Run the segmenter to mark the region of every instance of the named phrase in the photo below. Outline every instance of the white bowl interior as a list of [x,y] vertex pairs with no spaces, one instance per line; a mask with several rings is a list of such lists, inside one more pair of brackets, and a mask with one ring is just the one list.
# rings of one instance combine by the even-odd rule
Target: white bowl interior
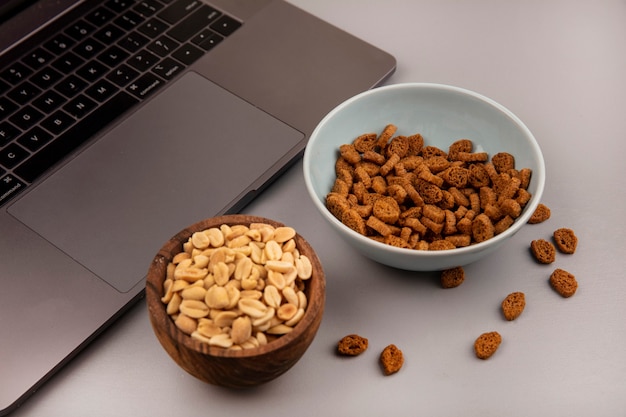
[[[340,233],[366,255],[382,263],[409,270],[431,270],[469,263],[491,252],[526,223],[539,202],[545,182],[545,168],[540,148],[530,130],[510,111],[498,103],[479,94],[460,88],[437,84],[411,83],[391,85],[367,91],[349,99],[332,110],[319,124],[311,136],[304,155],[304,169],[305,183],[314,202],[320,211]],[[362,133],[371,132],[379,133],[390,122],[398,127],[397,134],[407,135],[422,133],[426,145],[436,146],[446,151],[455,140],[466,138],[473,141],[475,152],[485,151],[491,156],[498,152],[508,152],[515,156],[517,168],[530,168],[533,172],[529,191],[533,196],[520,217],[509,230],[483,243],[447,251],[420,251],[396,248],[373,241],[347,228],[325,208],[325,197],[332,187],[335,179],[334,165],[337,159],[339,145],[349,143]]]

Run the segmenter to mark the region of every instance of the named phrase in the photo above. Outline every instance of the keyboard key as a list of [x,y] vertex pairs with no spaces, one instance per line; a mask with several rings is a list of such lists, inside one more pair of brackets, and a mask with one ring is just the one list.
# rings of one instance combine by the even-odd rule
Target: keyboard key
[[17,112],[12,116],[10,117],[9,121],[19,128],[23,130],[27,130],[34,126],[39,120],[43,119],[44,115],[42,113],[31,106],[25,106]]
[[43,94],[33,101],[33,105],[38,109],[47,114],[49,114],[56,109],[66,101],[66,99],[54,90],[50,90],[43,93]]
[[83,58],[90,59],[95,56],[99,53],[104,50],[104,45],[94,39],[87,39],[73,49],[73,51]]
[[224,15],[209,27],[214,30],[220,34],[224,36],[228,36],[230,35],[241,26],[240,22],[227,15]]
[[54,35],[56,36],[44,44],[44,47],[51,52],[56,55],[60,55],[69,50],[76,42],[66,35],[62,34]]
[[128,89],[125,89],[140,99],[144,99],[156,91],[164,85],[164,81],[159,78],[155,75],[147,73],[129,85]]
[[53,62],[52,66],[65,74],[68,74],[72,72],[86,61],[72,52],[68,52],[60,58],[54,62]]
[[41,124],[45,129],[54,134],[58,135],[65,130],[75,122],[76,120],[62,110],[58,110],[51,116],[44,120]]
[[224,38],[216,33],[208,29],[205,29],[191,40],[191,42],[197,45],[204,50],[207,51],[211,49],[222,41]]
[[100,78],[106,74],[109,69],[103,64],[95,60],[92,60],[79,69],[77,70],[76,74],[89,82],[92,82]]
[[60,80],[63,76],[62,74],[51,67],[46,67],[31,77],[30,80],[41,89],[46,89],[50,87]]
[[29,155],[28,151],[17,144],[13,143],[0,150],[0,165],[8,169],[10,169],[16,166],[24,160]]
[[118,88],[106,79],[101,79],[92,86],[86,89],[85,92],[88,96],[99,102],[103,102],[113,95],[118,89]]
[[9,83],[15,85],[26,79],[33,71],[24,65],[18,62],[16,62],[9,67],[5,70],[0,73],[0,77],[1,77]]
[[146,50],[144,50],[135,55],[128,60],[128,64],[141,72],[146,71],[157,63],[160,59],[159,57]]
[[34,127],[33,129],[23,135],[18,139],[18,143],[26,148],[32,152],[36,151],[51,140],[53,136],[49,133],[39,127]]
[[84,89],[88,85],[85,81],[74,75],[70,75],[55,86],[55,89],[62,94],[69,98],[73,97]]
[[21,181],[12,175],[8,174],[0,179],[0,205],[1,205],[7,202],[25,188],[25,184]]
[[106,6],[112,10],[117,13],[120,13],[132,6],[135,3],[131,0],[110,0],[106,2]]
[[183,44],[179,49],[172,54],[173,57],[181,62],[186,65],[190,65],[198,59],[204,54],[204,51],[195,46],[191,44]]
[[102,26],[111,20],[112,20],[115,15],[112,11],[103,7],[100,7],[89,14],[84,18],[95,26]]
[[124,14],[116,19],[115,22],[117,25],[128,31],[130,31],[134,29],[145,20],[138,14],[132,11],[129,11]]
[[88,140],[97,132],[137,103],[138,101],[129,95],[122,92],[114,97],[109,101],[75,125],[63,134],[36,153],[15,169],[15,174],[28,182],[32,182],[62,159],[66,155]]
[[111,44],[121,37],[124,33],[124,31],[118,27],[112,24],[109,24],[94,34],[94,37],[99,41],[107,45]]
[[156,40],[148,46],[149,50],[162,57],[168,55],[177,49],[179,43],[166,36],[162,36]]
[[18,109],[18,105],[17,105],[6,97],[2,96],[0,96],[0,119],[3,119],[13,113],[14,111]]
[[138,50],[149,42],[149,39],[142,35],[136,32],[134,32],[129,34],[123,38],[117,44],[131,53],[137,52]]
[[130,54],[118,46],[114,45],[98,56],[99,60],[111,68],[115,67],[120,64],[127,59]]
[[65,33],[74,39],[78,41],[85,39],[87,35],[91,33],[95,30],[94,26],[82,20],[80,20],[69,26],[65,31]]
[[84,95],[81,94],[66,104],[63,108],[66,112],[79,119],[85,116],[91,111],[97,107],[97,103]]
[[20,135],[21,131],[7,121],[2,121],[4,122],[0,122],[0,146],[4,146]]
[[181,64],[181,63],[170,58],[165,58],[152,69],[153,72],[166,80],[170,80],[177,75],[184,69],[185,69],[185,65]]
[[169,26],[165,23],[158,19],[152,18],[138,28],[138,31],[147,36],[151,38],[155,38],[163,33],[167,30]]
[[145,0],[140,2],[133,8],[136,12],[145,17],[149,17],[151,16],[163,8],[162,4],[155,0]]
[[25,104],[35,97],[41,93],[41,90],[31,83],[27,81],[21,84],[6,95],[10,98],[19,104]]
[[168,35],[180,42],[184,42],[200,31],[208,26],[212,22],[219,17],[221,13],[209,6],[203,5],[202,7],[178,24],[168,32]]
[[27,65],[34,69],[38,69],[47,64],[54,58],[54,56],[42,48],[37,48],[23,58],[23,62]]
[[172,4],[158,14],[157,16],[167,22],[171,24],[179,21],[198,7],[202,4],[199,0],[177,0]]
[[139,72],[124,64],[123,64],[108,74],[107,79],[108,79],[117,85],[121,87],[125,86],[139,75]]

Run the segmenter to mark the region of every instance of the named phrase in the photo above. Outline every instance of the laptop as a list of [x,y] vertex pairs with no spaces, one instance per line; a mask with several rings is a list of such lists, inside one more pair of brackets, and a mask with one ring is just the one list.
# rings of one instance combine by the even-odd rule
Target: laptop
[[309,135],[326,112],[348,97],[379,84],[395,70],[394,57],[281,0],[42,0],[0,1],[0,140],[0,415],[8,414],[142,295],[146,270],[157,249],[177,231],[206,217],[238,211],[301,155]]

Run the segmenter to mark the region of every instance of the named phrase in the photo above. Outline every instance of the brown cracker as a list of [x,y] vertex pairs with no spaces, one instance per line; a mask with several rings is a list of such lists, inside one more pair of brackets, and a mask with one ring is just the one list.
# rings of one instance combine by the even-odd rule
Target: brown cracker
[[445,170],[450,166],[450,162],[446,156],[438,155],[424,160],[424,165],[433,173],[437,173]]
[[361,156],[359,152],[355,148],[353,144],[344,144],[339,147],[342,158],[352,165],[354,165],[361,161]]
[[441,271],[440,280],[441,286],[446,289],[453,288],[460,286],[464,281],[465,277],[465,273],[463,267],[459,266]]
[[487,170],[483,164],[471,164],[468,169],[468,183],[472,186],[476,188],[484,187],[490,185],[491,181]]
[[476,356],[480,359],[487,359],[495,353],[502,341],[501,335],[496,331],[491,332],[483,333],[475,340],[474,345],[474,349]]
[[474,152],[476,153],[468,152],[458,152],[457,157],[458,160],[465,162],[486,162],[488,159],[488,154],[485,152]]
[[530,246],[532,254],[537,261],[543,264],[549,264],[554,262],[556,257],[556,250],[553,244],[543,239],[538,239],[532,241]]
[[551,215],[551,210],[544,204],[540,203],[537,207],[532,215],[528,221],[529,224],[536,224],[540,223],[549,219]]
[[390,375],[399,371],[403,365],[404,359],[402,351],[393,344],[391,344],[385,347],[380,356],[380,361],[383,368],[383,371],[386,376]]
[[554,231],[553,236],[554,241],[559,251],[566,254],[572,254],[576,251],[578,240],[573,230],[568,228],[561,228]]
[[397,136],[393,137],[387,146],[386,149],[387,156],[389,157],[393,154],[397,154],[401,158],[405,157],[409,151],[409,141],[407,137],[403,136]]
[[378,137],[376,147],[381,151],[385,149],[389,141],[393,136],[397,130],[397,126],[388,123]]
[[422,151],[424,144],[424,140],[421,134],[417,133],[418,134],[411,135],[407,137],[407,138],[409,145],[409,152],[408,150],[409,155],[416,155]]
[[458,160],[458,156],[459,152],[469,153],[473,151],[473,142],[468,139],[459,139],[451,144],[448,151],[448,155],[450,160]]
[[491,238],[495,235],[495,228],[493,224],[487,215],[483,213],[481,213],[474,218],[472,222],[472,234],[474,241],[478,242],[482,242],[487,240]]
[[447,169],[442,173],[442,177],[449,185],[453,187],[462,188],[466,186],[469,180],[470,173],[468,169],[463,167],[455,166]]
[[439,240],[435,240],[429,244],[429,250],[435,251],[440,250],[448,250],[455,249],[456,247],[452,241],[445,239],[441,239]]
[[574,275],[562,269],[556,268],[550,276],[549,281],[554,290],[562,296],[566,298],[573,296],[577,290],[578,286],[577,280]]
[[451,235],[445,236],[445,240],[449,241],[454,244],[455,247],[465,247],[470,245],[471,243],[471,239],[470,235],[464,234],[454,234],[456,235]]
[[333,215],[339,219],[341,219],[344,212],[350,209],[350,205],[346,197],[337,193],[331,192],[326,197],[326,205],[329,210]]
[[378,199],[374,202],[373,213],[377,218],[386,223],[392,224],[398,221],[400,214],[400,208],[397,202],[393,197],[386,196]]
[[355,148],[358,152],[363,153],[373,150],[376,144],[378,135],[375,133],[366,133],[359,136],[355,139],[353,143]]
[[366,234],[366,224],[364,220],[355,209],[349,209],[342,213],[341,221],[347,226],[352,229],[361,234]]
[[351,335],[344,336],[338,343],[337,349],[339,354],[349,356],[355,356],[360,354],[364,352],[368,347],[368,339],[364,337],[360,336],[356,334],[349,334]]
[[515,168],[515,161],[514,157],[510,153],[504,152],[499,152],[492,156],[491,161],[495,168],[498,173],[503,173]]
[[501,219],[494,225],[495,233],[495,234],[499,234],[503,232],[507,229],[514,223],[514,219],[511,217],[507,215]]
[[436,156],[440,156],[447,157],[447,153],[443,150],[435,146],[429,145],[422,148],[422,154],[425,159],[431,158]]
[[513,292],[506,297],[502,302],[501,307],[506,320],[510,321],[514,320],[521,315],[526,305],[525,296],[524,292]]
[[504,200],[500,204],[500,208],[503,213],[513,218],[516,218],[520,216],[522,211],[522,208],[518,202],[509,198]]

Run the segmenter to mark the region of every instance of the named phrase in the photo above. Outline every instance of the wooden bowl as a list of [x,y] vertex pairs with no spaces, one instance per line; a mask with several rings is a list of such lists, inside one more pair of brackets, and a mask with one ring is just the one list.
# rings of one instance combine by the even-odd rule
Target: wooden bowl
[[305,281],[305,293],[308,301],[304,316],[292,331],[264,345],[249,349],[231,350],[213,346],[193,339],[178,328],[166,311],[166,307],[161,300],[164,294],[163,284],[165,279],[167,266],[176,254],[182,251],[182,245],[195,232],[222,225],[249,225],[257,222],[270,224],[276,227],[283,226],[281,223],[265,218],[244,215],[226,215],[201,221],[181,231],[168,241],[159,251],[149,267],[146,285],[146,297],[150,320],[154,331],[160,343],[175,362],[190,374],[210,384],[234,388],[252,387],[272,380],[289,370],[303,355],[313,340],[321,322],[325,303],[325,277],[319,259],[309,244],[298,234],[295,239],[298,250],[310,259],[313,267],[312,277]]

